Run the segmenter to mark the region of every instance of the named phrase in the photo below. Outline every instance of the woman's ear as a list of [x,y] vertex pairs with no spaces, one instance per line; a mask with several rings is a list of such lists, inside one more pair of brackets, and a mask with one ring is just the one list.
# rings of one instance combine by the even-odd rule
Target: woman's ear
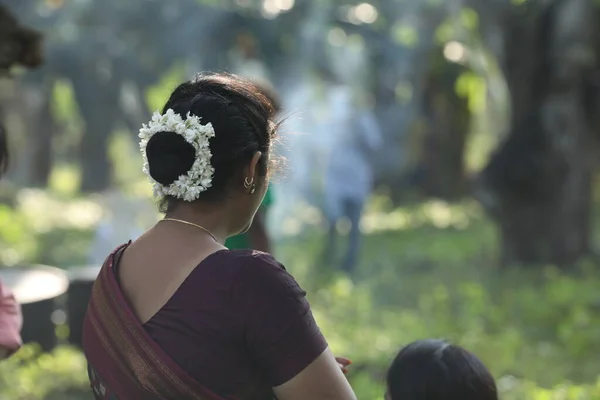
[[248,169],[246,172],[246,177],[249,179],[254,179],[256,176],[259,169],[258,164],[259,163],[262,156],[262,152],[258,151],[254,153],[254,154],[249,165],[248,164]]

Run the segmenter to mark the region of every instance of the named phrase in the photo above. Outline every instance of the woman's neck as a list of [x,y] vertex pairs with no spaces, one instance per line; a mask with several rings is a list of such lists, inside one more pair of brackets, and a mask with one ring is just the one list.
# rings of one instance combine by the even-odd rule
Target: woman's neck
[[166,213],[165,218],[169,218],[181,220],[201,226],[214,235],[219,243],[223,244],[229,235],[229,224],[224,214],[221,210],[211,210],[209,213],[208,210],[201,210],[185,205],[180,205],[174,211]]

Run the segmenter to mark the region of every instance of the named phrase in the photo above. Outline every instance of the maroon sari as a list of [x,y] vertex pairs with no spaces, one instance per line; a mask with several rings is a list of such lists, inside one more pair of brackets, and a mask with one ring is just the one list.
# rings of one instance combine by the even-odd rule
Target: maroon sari
[[125,246],[121,246],[105,263],[94,286],[84,326],[83,341],[90,380],[96,399],[142,400],[165,399],[234,400],[230,397],[224,398],[214,393],[192,378],[168,355],[151,338],[134,314],[124,297],[117,280],[113,267]]

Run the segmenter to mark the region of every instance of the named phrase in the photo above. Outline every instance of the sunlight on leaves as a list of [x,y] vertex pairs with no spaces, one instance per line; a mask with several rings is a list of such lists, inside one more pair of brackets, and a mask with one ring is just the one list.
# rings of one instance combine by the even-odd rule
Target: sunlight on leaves
[[346,33],[342,28],[336,27],[329,30],[327,38],[328,42],[333,46],[340,47],[346,44],[347,42],[348,37]]
[[460,19],[462,26],[471,31],[475,31],[479,26],[479,16],[476,11],[470,8],[463,8],[460,13],[459,19]]
[[81,178],[80,170],[74,165],[70,164],[59,164],[53,168],[49,178],[49,189],[58,194],[65,196],[73,196],[78,190]]
[[89,386],[86,372],[86,363],[84,355],[75,349],[67,348],[60,348],[49,354],[40,353],[38,346],[27,345],[13,357],[6,361],[0,363],[0,398],[11,400],[37,400],[48,399],[50,395],[54,394],[59,391],[63,391],[63,399],[69,399],[65,395],[70,389],[79,388],[80,399],[86,398],[85,394],[89,397]]
[[126,131],[118,131],[113,134],[109,144],[109,153],[114,169],[115,183],[125,191],[130,192],[132,183],[143,181],[144,183],[148,183],[146,177],[139,166],[140,158],[137,142],[137,138],[134,133]]
[[73,91],[72,84],[68,81],[59,79],[55,82],[52,93],[53,100],[51,103],[51,110],[55,118],[62,123],[67,123],[73,120],[73,118],[79,114],[79,108]]
[[273,19],[285,12],[289,11],[293,8],[295,4],[295,0],[263,0],[262,5],[261,12],[262,16],[268,19]]
[[472,72],[465,72],[457,80],[455,88],[457,94],[462,97],[468,99],[470,113],[476,114],[485,111],[487,100],[487,84],[484,78]]
[[64,4],[65,3],[64,0],[45,0],[45,4],[50,8],[53,9],[57,9],[61,8]]
[[412,101],[413,97],[413,89],[414,91],[413,85],[409,82],[405,81],[401,81],[396,85],[395,92],[396,98],[399,104],[408,105]]
[[[411,341],[428,337],[442,337],[464,346],[479,356],[498,378],[498,387],[502,400],[542,399],[559,400],[588,400],[600,398],[600,382],[595,381],[600,365],[595,355],[600,351],[597,335],[600,319],[595,304],[599,279],[595,271],[585,276],[563,272],[556,268],[545,268],[540,280],[540,271],[520,270],[499,274],[491,268],[496,240],[493,226],[475,201],[456,203],[433,201],[395,209],[387,207],[382,200],[375,200],[366,217],[378,216],[380,224],[396,218],[402,218],[410,229],[384,232],[380,230],[364,237],[364,255],[353,280],[332,270],[332,280],[305,285],[315,318],[336,355],[347,356],[355,362],[348,376],[358,398],[381,399],[384,392],[385,372],[398,349]],[[82,400],[90,397],[83,354],[75,349],[60,348],[49,354],[41,354],[35,346],[26,346],[15,357],[0,364],[0,398],[8,400]],[[313,276],[324,266],[315,261],[323,245],[323,234],[315,229],[310,235],[294,238],[288,243],[277,247],[276,252],[295,276]],[[21,198],[21,206],[27,203],[27,218],[37,218],[64,211],[74,214],[73,203],[80,203],[82,199],[72,199],[67,203],[47,198],[47,193],[28,192],[29,200]],[[30,235],[29,225],[19,222],[25,210],[13,211],[8,207],[0,210],[0,226],[11,228],[0,231],[17,241]],[[462,219],[469,221],[465,229],[457,229],[454,224]],[[58,335],[65,338],[67,327],[61,325]]]
[[449,42],[456,36],[454,28],[450,21],[446,21],[439,25],[435,32],[435,38],[437,42],[441,44]]
[[179,84],[186,79],[184,63],[176,63],[172,68],[165,73],[157,84],[149,88],[146,93],[146,100],[150,110],[161,110],[168,99],[171,93],[175,88]]
[[455,41],[451,41],[444,45],[443,53],[445,58],[450,61],[456,63],[464,63],[466,60],[467,52],[466,48],[462,43]]
[[405,47],[411,48],[416,46],[419,40],[418,34],[415,28],[409,25],[401,23],[397,23],[394,27],[392,36],[396,42]]

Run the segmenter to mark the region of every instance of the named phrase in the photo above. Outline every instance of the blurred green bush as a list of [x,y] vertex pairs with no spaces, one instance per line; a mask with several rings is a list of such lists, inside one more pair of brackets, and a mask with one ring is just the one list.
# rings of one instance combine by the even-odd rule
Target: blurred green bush
[[88,258],[88,248],[93,238],[95,226],[103,213],[100,205],[89,199],[62,199],[45,191],[37,190],[21,190],[11,206],[0,203],[0,266],[10,266],[26,263],[46,264],[62,268],[78,265],[86,265]]
[[41,354],[36,346],[28,345],[19,351],[16,355],[0,364],[0,400],[35,400],[39,399],[56,400],[66,400],[93,399],[87,380],[85,359],[82,353],[77,350],[65,347],[57,350],[50,354]]
[[[383,400],[386,367],[399,348],[414,340],[429,337],[441,337],[459,343],[480,356],[496,376],[503,400],[600,400],[600,301],[600,275],[597,260],[585,260],[568,272],[553,268],[498,271],[495,267],[496,235],[493,227],[473,203],[450,205],[434,202],[395,210],[370,209],[365,221],[366,236],[360,265],[353,280],[338,274],[333,267],[319,263],[324,237],[317,230],[300,238],[282,240],[277,247],[277,255],[308,292],[317,319],[335,353],[349,357],[354,361],[349,377],[360,399]],[[27,347],[14,358],[0,364],[0,400],[75,399],[91,399],[85,372],[85,361],[78,351],[62,347],[52,354],[39,355],[33,347]],[[58,265],[75,265],[85,252],[81,249],[92,228],[80,223],[63,224],[60,217],[44,226],[32,210],[0,208],[0,241],[28,260]]]

